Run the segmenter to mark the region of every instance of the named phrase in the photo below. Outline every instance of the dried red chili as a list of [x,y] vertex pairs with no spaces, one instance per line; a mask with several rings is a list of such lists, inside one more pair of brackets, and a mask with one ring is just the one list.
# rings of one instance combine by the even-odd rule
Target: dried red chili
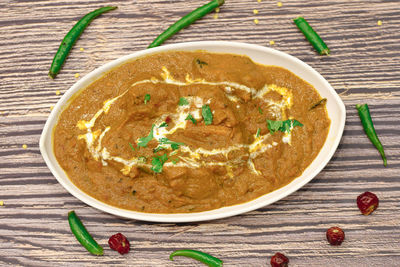
[[367,215],[371,214],[374,210],[376,210],[379,205],[379,200],[377,196],[373,193],[369,192],[364,192],[364,193],[358,196],[357,199],[357,205],[363,215]]
[[270,263],[272,267],[287,267],[289,262],[289,259],[283,254],[278,252],[273,256],[272,255],[271,259]]
[[118,233],[113,235],[109,238],[108,243],[111,249],[115,250],[121,254],[125,254],[129,252],[130,248],[130,244],[126,237],[123,234],[119,233]]
[[332,227],[327,230],[326,235],[328,241],[331,245],[335,245],[335,246],[339,245],[343,242],[345,238],[345,234],[343,230],[341,228],[337,227]]

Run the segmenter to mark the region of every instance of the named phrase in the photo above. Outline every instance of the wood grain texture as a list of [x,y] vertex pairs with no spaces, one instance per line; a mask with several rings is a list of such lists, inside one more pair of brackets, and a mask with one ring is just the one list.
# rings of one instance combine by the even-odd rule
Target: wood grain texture
[[[340,0],[318,1],[282,0],[283,6],[278,8],[276,1],[264,0],[260,3],[255,0],[226,0],[216,20],[211,13],[165,43],[208,40],[221,40],[247,42],[267,46],[270,40],[275,41],[274,48],[298,57],[319,71],[340,94],[347,107],[347,122],[341,143],[332,160],[314,180],[295,193],[274,204],[246,214],[209,222],[181,224],[155,224],[117,218],[87,206],[68,193],[55,179],[46,166],[39,152],[38,141],[51,107],[76,80],[74,73],[84,75],[103,64],[121,56],[143,49],[170,24],[189,11],[206,2],[201,0],[186,1],[148,0],[126,1],[111,1],[118,9],[103,15],[91,23],[76,44],[57,79],[49,80],[47,73],[53,56],[62,38],[79,18],[94,9],[111,3],[106,1],[71,0],[67,1],[35,0],[1,1],[0,29],[0,200],[5,202],[0,208],[0,266],[203,266],[192,260],[179,257],[172,263],[167,257],[174,249],[189,248],[203,250],[223,259],[227,266],[269,266],[269,257],[279,250],[290,258],[290,266],[400,266],[400,171],[400,29],[400,6],[398,0]],[[124,257],[107,248],[103,257],[90,256],[77,242],[70,232],[67,221],[67,212],[74,209],[99,243],[106,247],[108,236],[121,231],[131,240],[132,252]],[[362,101],[369,104],[376,127],[388,157],[388,167],[384,168],[378,153],[364,134],[354,106]],[[293,24],[292,19],[299,15],[304,16],[323,38],[333,53],[328,57],[318,56]],[[367,190],[375,192],[381,199],[380,208],[370,216],[361,216],[355,204],[356,196]],[[346,241],[339,247],[331,247],[325,240],[325,229],[335,225],[342,227],[346,233]],[[253,21],[256,17],[260,21],[257,26]],[[382,26],[377,25],[378,19],[383,22]],[[260,12],[253,15],[253,9]]]

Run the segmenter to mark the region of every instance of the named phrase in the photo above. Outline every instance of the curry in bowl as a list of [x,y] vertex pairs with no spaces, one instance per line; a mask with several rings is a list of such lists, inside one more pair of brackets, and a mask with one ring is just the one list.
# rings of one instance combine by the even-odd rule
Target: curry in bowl
[[331,124],[324,103],[314,87],[284,68],[257,64],[246,56],[198,51],[170,51],[150,55],[130,61],[111,70],[74,96],[62,113],[53,132],[55,156],[67,175],[74,184],[89,195],[110,205],[129,210],[151,213],[187,213],[205,211],[247,202],[284,186],[300,175],[315,158],[324,144]]

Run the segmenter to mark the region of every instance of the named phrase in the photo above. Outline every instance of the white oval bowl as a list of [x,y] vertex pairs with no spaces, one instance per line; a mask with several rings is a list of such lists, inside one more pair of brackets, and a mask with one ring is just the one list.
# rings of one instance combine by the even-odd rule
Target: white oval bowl
[[[52,111],[44,127],[40,140],[40,151],[46,163],[53,174],[62,186],[73,195],[85,203],[91,206],[108,213],[127,218],[155,222],[167,222],[171,223],[204,221],[228,217],[257,209],[275,202],[294,192],[309,182],[323,169],[332,157],[338,146],[343,133],[346,114],[344,104],[338,95],[328,82],[314,69],[300,60],[285,53],[269,48],[251,44],[220,41],[204,41],[172,44],[136,52],[108,63],[96,69],[75,83],[60,99]],[[73,184],[57,161],[54,153],[52,132],[62,111],[67,107],[69,99],[80,90],[86,87],[105,73],[118,66],[133,59],[160,52],[170,51],[173,50],[189,51],[198,50],[205,50],[211,52],[229,53],[249,56],[256,63],[279,66],[289,70],[315,87],[322,97],[327,98],[327,105],[328,114],[331,120],[331,126],[326,141],[318,155],[315,159],[300,176],[284,187],[245,203],[216,209],[208,211],[192,213],[170,214],[145,213],[122,209],[104,203],[88,195]]]

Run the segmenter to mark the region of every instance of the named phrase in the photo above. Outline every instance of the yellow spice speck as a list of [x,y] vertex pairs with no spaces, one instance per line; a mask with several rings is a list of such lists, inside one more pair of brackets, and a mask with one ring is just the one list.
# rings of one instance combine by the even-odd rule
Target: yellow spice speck
[[50,110],[53,110],[54,106],[50,106]]
[[58,90],[54,93],[56,93],[56,95],[60,95],[60,91]]
[[259,23],[259,20],[258,19],[254,19],[254,23],[257,24]]
[[0,201],[0,206],[3,206],[4,205],[4,201]]
[[263,1],[261,0],[257,0],[258,3],[261,3]]
[[80,51],[84,51],[84,48],[80,48]]
[[23,144],[22,147],[23,149],[27,149],[28,146],[25,144]]
[[282,2],[277,2],[277,6],[280,7],[282,7]]
[[75,78],[79,78],[80,74],[78,73],[76,73],[75,76]]
[[215,10],[216,13],[219,13],[220,12],[220,8],[217,7]]
[[214,19],[218,19],[218,14],[214,14],[213,17]]
[[270,45],[274,45],[276,43],[272,40],[270,41],[269,42]]
[[378,20],[377,23],[378,26],[381,26],[382,25],[382,21],[380,20]]
[[256,9],[254,9],[253,12],[254,14],[258,14],[260,12]]

